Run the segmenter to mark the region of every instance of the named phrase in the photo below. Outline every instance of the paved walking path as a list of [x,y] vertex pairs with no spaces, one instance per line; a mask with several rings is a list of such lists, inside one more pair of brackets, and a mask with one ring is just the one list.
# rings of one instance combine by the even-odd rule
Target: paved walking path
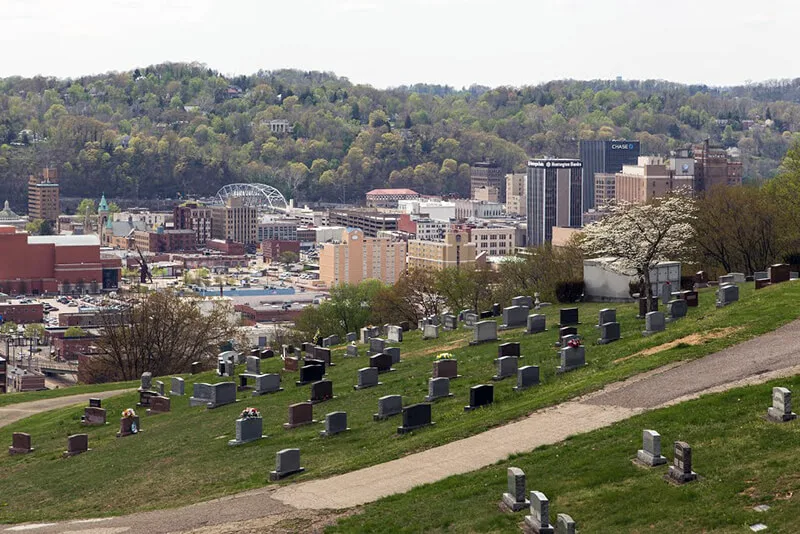
[[697,397],[702,393],[720,391],[750,383],[758,383],[782,376],[800,373],[800,319],[768,334],[694,361],[670,365],[609,386],[598,392],[553,407],[540,410],[521,420],[461,440],[385,463],[325,479],[286,485],[278,488],[266,487],[220,499],[171,510],[164,510],[98,520],[11,526],[0,532],[69,533],[93,534],[193,532],[207,534],[261,532],[314,532],[341,513],[336,511],[364,504],[385,496],[405,492],[417,485],[434,482],[456,474],[472,471],[504,459],[511,454],[529,451],[541,445],[556,443],[570,436],[603,427],[645,411]]
[[43,412],[83,403],[87,403],[90,398],[99,398],[103,399],[135,390],[131,389],[123,389],[92,393],[72,395],[9,405],[0,408],[0,428],[27,417]]

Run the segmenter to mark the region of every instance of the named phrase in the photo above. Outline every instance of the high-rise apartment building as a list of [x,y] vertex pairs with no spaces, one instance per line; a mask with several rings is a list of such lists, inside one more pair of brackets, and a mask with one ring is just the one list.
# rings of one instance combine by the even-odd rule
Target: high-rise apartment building
[[356,284],[368,279],[376,279],[388,284],[394,284],[404,271],[406,263],[406,244],[402,241],[393,241],[388,238],[365,237],[364,231],[350,228],[342,232],[341,242],[329,243],[325,244],[319,258],[320,279],[330,287],[344,283]]
[[526,175],[523,173],[512,173],[506,175],[506,212],[510,215],[520,215],[525,216],[527,213],[527,205],[526,198],[527,184]]
[[174,208],[173,216],[174,220],[174,228],[184,230],[190,229],[195,231],[195,240],[197,245],[204,245],[206,241],[212,238],[212,212],[211,208],[196,202],[186,202]]
[[579,228],[582,224],[582,162],[574,159],[538,159],[528,161],[527,192],[528,246],[536,246],[552,241],[552,226]]
[[445,234],[444,239],[439,241],[412,239],[408,241],[408,268],[441,270],[447,268],[475,268],[477,246],[470,242],[469,231],[453,231]]
[[742,163],[731,158],[723,147],[709,145],[708,140],[691,148],[695,167],[695,188],[697,192],[709,191],[716,185],[742,185]]
[[623,165],[636,165],[640,152],[640,141],[621,140],[603,141],[581,140],[579,144],[579,157],[583,165],[583,212],[595,207],[595,173],[602,173],[613,174],[622,170]]
[[224,206],[212,206],[212,237],[216,239],[241,243],[247,245],[257,243],[257,233],[258,215],[256,207],[246,205],[242,198],[230,197]]
[[475,198],[475,190],[481,187],[496,187],[499,199],[504,199],[506,195],[505,173],[503,168],[499,164],[492,162],[478,162],[473,164],[470,169],[470,198]]
[[29,220],[39,219],[56,222],[60,213],[59,190],[59,185],[56,181],[58,178],[56,168],[44,168],[41,177],[30,175],[28,185],[28,210]]

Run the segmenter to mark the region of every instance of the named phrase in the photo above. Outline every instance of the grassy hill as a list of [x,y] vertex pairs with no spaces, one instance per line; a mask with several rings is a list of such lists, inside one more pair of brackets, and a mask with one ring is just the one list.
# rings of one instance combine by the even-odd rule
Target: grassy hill
[[[800,390],[800,376],[738,389],[637,416],[603,429],[577,436],[556,445],[547,446],[465,475],[459,475],[366,505],[362,513],[342,520],[325,532],[332,534],[357,533],[518,532],[526,511],[513,514],[502,512],[497,505],[506,487],[506,467],[515,466],[525,470],[528,490],[544,491],[550,501],[550,517],[553,524],[558,513],[570,514],[580,532],[711,532],[720,533],[749,532],[748,525],[765,523],[770,533],[797,533],[800,499],[794,498],[800,488],[800,468],[795,460],[800,452],[800,421],[777,425],[764,419],[774,385],[787,387],[796,393]],[[640,447],[642,429],[656,429],[662,436],[662,452],[671,464],[673,457],[672,442],[679,439],[692,445],[693,467],[700,479],[678,488],[662,479],[669,465],[644,470],[630,462]],[[758,513],[752,507],[762,504],[770,505],[768,512]]]
[[[337,398],[314,406],[314,418],[322,420],[329,411],[346,410],[351,432],[326,439],[319,437],[320,424],[284,431],[288,405],[309,399],[309,386],[295,387],[296,373],[281,372],[285,392],[254,398],[247,392],[240,393],[238,403],[213,410],[188,407],[188,398],[173,397],[173,413],[149,416],[141,413],[142,434],[117,440],[119,412],[136,404],[136,394],[126,394],[103,401],[111,423],[103,428],[84,428],[79,424],[82,407],[57,410],[25,419],[0,430],[0,443],[10,443],[13,430],[31,433],[36,452],[25,456],[0,456],[0,494],[4,505],[0,509],[0,522],[14,522],[104,516],[189,504],[267,484],[267,472],[273,468],[275,451],[288,447],[300,447],[306,472],[283,483],[346,472],[465,437],[623,378],[675,361],[696,358],[771,330],[796,318],[800,284],[784,284],[755,292],[750,286],[741,288],[741,301],[723,309],[714,308],[712,290],[701,291],[699,308],[690,308],[689,317],[669,325],[666,332],[642,338],[643,321],[636,319],[634,305],[616,306],[624,339],[611,345],[595,346],[598,304],[580,304],[581,322],[579,331],[587,342],[587,367],[558,377],[554,373],[560,357],[554,347],[558,307],[545,308],[550,330],[544,334],[524,335],[522,329],[500,332],[501,341],[519,341],[522,345],[522,365],[539,364],[543,385],[517,394],[510,379],[495,385],[495,405],[477,412],[464,413],[470,386],[491,381],[497,349],[495,343],[469,347],[472,331],[444,332],[438,340],[423,341],[416,332],[408,334],[396,372],[381,375],[382,386],[354,392],[358,369],[368,365],[366,357],[343,359],[344,346],[334,351],[335,366],[328,370]],[[396,435],[397,419],[373,423],[379,396],[402,393],[405,405],[424,400],[435,354],[450,351],[458,358],[461,377],[450,384],[455,397],[433,404],[435,426],[401,436]],[[266,439],[236,448],[226,446],[234,431],[234,420],[245,406],[257,407],[263,414]],[[67,459],[60,459],[68,435],[87,431],[92,452]],[[220,382],[214,374],[207,373],[187,377],[187,393],[193,381]],[[262,372],[279,372],[283,363],[278,359],[262,361]]]

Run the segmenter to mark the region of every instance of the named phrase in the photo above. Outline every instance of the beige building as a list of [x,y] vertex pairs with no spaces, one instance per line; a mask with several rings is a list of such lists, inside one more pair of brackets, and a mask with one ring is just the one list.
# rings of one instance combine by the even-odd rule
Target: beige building
[[395,283],[404,271],[406,263],[406,244],[401,241],[393,241],[388,238],[365,237],[364,232],[356,228],[342,231],[342,242],[326,243],[319,257],[320,280],[330,287],[344,283],[356,284],[368,279],[376,279],[389,284]]
[[607,204],[615,200],[616,180],[616,175],[612,173],[595,173],[594,179],[595,187],[595,201],[594,203],[595,209],[601,209]]
[[469,233],[465,231],[446,232],[443,241],[436,241],[413,239],[408,241],[408,268],[425,268],[439,270],[450,267],[460,268],[464,267],[475,268],[477,246],[470,242]]
[[513,254],[516,246],[516,227],[511,227],[490,225],[492,226],[473,228],[470,232],[470,242],[476,244],[476,254],[485,253],[491,256],[500,256]]
[[638,165],[624,165],[622,171],[615,175],[615,200],[636,203],[646,203],[652,199],[666,195],[678,189],[687,182],[686,178],[673,179],[673,174],[668,168],[667,163],[663,158],[654,156],[643,156],[638,158]]
[[510,215],[518,215],[527,216],[527,203],[526,199],[527,187],[527,176],[523,173],[512,173],[506,175],[506,212]]
[[491,202],[496,203],[500,201],[499,196],[499,191],[497,187],[491,186],[482,186],[475,189],[473,193],[473,198],[478,201]]
[[59,184],[54,181],[57,180],[57,170],[54,168],[44,168],[41,177],[30,175],[28,185],[28,215],[30,220],[40,219],[49,221],[56,222],[60,213]]
[[258,213],[256,207],[248,206],[243,203],[243,198],[230,197],[224,206],[212,206],[212,238],[216,239],[233,241],[245,244],[252,244],[257,242]]

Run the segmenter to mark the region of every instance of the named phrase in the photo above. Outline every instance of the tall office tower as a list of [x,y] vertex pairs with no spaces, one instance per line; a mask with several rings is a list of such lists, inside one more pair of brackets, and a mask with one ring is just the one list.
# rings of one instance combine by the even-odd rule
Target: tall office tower
[[28,210],[29,220],[39,219],[56,222],[60,213],[59,190],[59,184],[56,183],[57,177],[57,170],[54,168],[44,168],[41,177],[31,175],[28,182]]
[[583,166],[583,212],[595,208],[595,173],[602,173],[613,174],[621,171],[624,165],[636,165],[640,152],[640,142],[624,140],[601,141],[581,140],[579,144],[579,156]]
[[499,164],[492,162],[476,162],[471,165],[470,170],[470,198],[475,198],[475,190],[481,187],[494,187],[498,190],[498,199],[505,199],[506,195],[506,188],[505,171]]
[[578,228],[582,227],[582,197],[583,169],[581,161],[572,159],[538,159],[528,161],[527,190],[527,215],[528,219],[527,236],[528,246],[536,246],[552,241],[552,226]]

